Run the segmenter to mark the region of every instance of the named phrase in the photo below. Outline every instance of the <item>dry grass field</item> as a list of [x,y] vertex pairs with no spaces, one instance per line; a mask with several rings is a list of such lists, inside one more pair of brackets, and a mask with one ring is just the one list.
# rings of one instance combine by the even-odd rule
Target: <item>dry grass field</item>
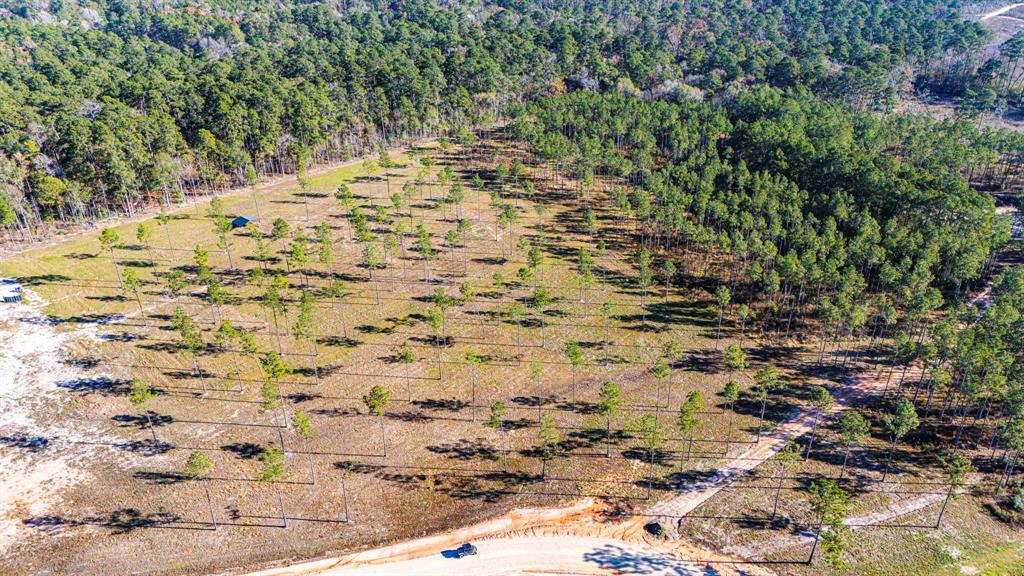
[[[312,177],[304,193],[294,181],[223,196],[226,215],[258,216],[270,256],[261,262],[250,230],[232,230],[220,248],[208,203],[154,222],[149,246],[136,242],[136,224],[117,227],[120,244],[105,252],[94,233],[26,252],[0,263],[0,275],[22,278],[44,318],[37,329],[68,335],[55,393],[36,403],[30,418],[3,435],[4,463],[28,468],[58,457],[74,474],[47,512],[34,511],[28,493],[4,511],[11,535],[0,569],[5,574],[201,573],[364,548],[491,517],[517,506],[556,505],[584,495],[608,498],[624,511],[641,512],[650,502],[702,479],[756,438],[761,403],[749,394],[754,371],[770,360],[789,387],[768,400],[766,430],[801,409],[808,384],[825,381],[813,369],[814,343],[767,344],[744,332],[728,309],[719,334],[719,309],[711,294],[716,286],[699,277],[639,290],[630,221],[615,214],[601,186],[590,200],[598,220],[597,232],[589,234],[573,183],[557,177],[508,142],[497,140],[447,151],[434,146],[396,155],[388,169],[357,163]],[[803,560],[807,544],[757,551],[755,545],[814,525],[804,486],[813,477],[838,474],[842,454],[824,432],[813,455],[786,470],[776,527],[766,530],[777,488],[778,468],[769,464],[697,509],[682,535],[722,548],[741,542],[769,560]],[[860,449],[852,471],[864,486],[849,514],[858,517],[908,497],[885,494],[877,481],[888,444],[881,435]],[[903,445],[892,477],[901,482],[941,482],[927,453]],[[279,350],[290,372],[279,379],[280,404],[269,409],[261,391],[267,381],[259,359]],[[687,394],[697,391],[705,400],[690,447],[676,427],[676,415]],[[344,183],[367,218],[373,241],[354,241],[351,219],[334,194]],[[210,270],[226,294],[222,304],[210,304],[193,259],[196,246],[209,250]],[[191,358],[171,324],[176,308],[188,314],[201,329],[202,345]],[[607,439],[598,391],[606,380],[618,384],[623,398]],[[260,352],[251,354],[215,338],[224,320],[251,334]],[[278,483],[258,480],[267,447],[284,449],[286,474]],[[184,477],[185,461],[195,449],[207,453],[213,465],[206,484]],[[511,180],[498,181],[496,166],[523,157],[533,196]],[[552,416],[560,437],[560,453],[545,464],[538,421]],[[722,363],[722,349],[730,342],[741,343],[751,362],[746,373],[732,374]],[[314,338],[295,337],[303,291],[314,297]],[[275,273],[285,278],[283,310],[268,310],[262,296]],[[643,417],[657,417],[663,437],[652,459],[639,425]],[[141,410],[127,398],[134,377],[151,383],[157,395]],[[378,384],[391,395],[382,419],[369,412],[363,397]],[[460,204],[441,201],[452,186],[438,176],[449,165],[466,192]],[[682,350],[663,379],[650,371],[671,341]],[[594,280],[581,288],[579,248],[592,251]],[[328,226],[332,259],[317,258],[316,227]],[[733,408],[719,395],[732,376],[745,390]],[[312,434],[306,439],[288,422],[297,409],[311,418]],[[435,255],[425,261],[416,249],[418,225],[428,232]],[[180,269],[188,283],[179,296],[169,295],[165,278]],[[447,295],[441,327],[428,322],[439,290]],[[307,260],[288,258],[296,234],[309,239]],[[544,255],[533,277],[521,276],[531,246]],[[365,244],[377,246],[384,262],[374,271],[364,266]],[[277,241],[269,236],[274,218],[287,220],[291,232]],[[119,284],[130,271],[142,281],[138,298]],[[577,342],[583,354],[575,367],[564,353],[568,342]],[[506,405],[497,429],[487,425],[495,402]],[[551,301],[535,306],[537,285],[548,288]],[[911,522],[934,523],[935,505]],[[968,499],[954,503],[950,515],[965,514]],[[516,216],[510,226],[500,220],[501,205]],[[402,346],[411,350],[414,362],[401,363]],[[399,240],[397,250],[384,247],[389,233]],[[470,225],[447,241],[461,218]],[[921,484],[918,489],[942,492],[942,485]],[[205,487],[217,525],[211,523]]]

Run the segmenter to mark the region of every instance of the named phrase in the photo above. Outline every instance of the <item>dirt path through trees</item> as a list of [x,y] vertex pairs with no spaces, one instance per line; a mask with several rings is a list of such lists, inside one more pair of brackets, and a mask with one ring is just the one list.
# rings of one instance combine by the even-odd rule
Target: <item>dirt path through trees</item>
[[[749,473],[768,460],[784,447],[789,440],[797,438],[809,432],[821,414],[816,408],[806,406],[786,422],[776,427],[773,431],[763,434],[760,440],[753,444],[730,463],[705,480],[685,487],[677,496],[657,504],[652,508],[648,517],[636,517],[631,521],[639,526],[654,520],[670,528],[677,527],[681,519],[739,478]],[[870,371],[850,378],[834,393],[835,403],[827,414],[833,414],[845,409],[865,397],[884,389],[885,381],[880,375]]]
[[[914,497],[907,498],[886,508],[856,517],[847,518],[844,522],[854,530],[880,525],[919,511],[942,502],[946,495],[930,493]],[[732,546],[725,548],[725,553],[746,558],[763,558],[766,554],[802,545],[808,545],[814,540],[814,533],[810,531],[803,531],[784,535],[751,544]]]
[[1001,15],[1013,10],[1014,9],[1021,6],[1024,6],[1024,3],[1014,3],[990,11],[982,15],[978,20],[983,22],[990,19]]

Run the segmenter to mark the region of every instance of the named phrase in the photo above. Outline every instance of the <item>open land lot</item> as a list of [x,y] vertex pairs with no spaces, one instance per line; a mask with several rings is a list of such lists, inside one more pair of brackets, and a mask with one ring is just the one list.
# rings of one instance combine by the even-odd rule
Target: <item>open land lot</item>
[[[805,395],[811,383],[840,387],[857,366],[888,380],[871,362],[837,352],[819,367],[816,345],[755,335],[713,300],[712,259],[693,266],[680,283],[639,288],[631,219],[616,215],[600,181],[586,201],[600,222],[598,235],[588,230],[575,183],[501,138],[462,148],[429,147],[394,156],[392,165],[353,164],[298,183],[285,182],[222,198],[226,215],[258,216],[266,258],[250,228],[232,230],[220,242],[207,204],[152,222],[152,239],[137,243],[135,223],[116,228],[121,241],[105,251],[94,234],[21,254],[0,263],[0,274],[17,277],[30,289],[30,306],[5,312],[1,329],[13,339],[5,356],[23,366],[3,389],[7,405],[31,408],[6,422],[1,449],[6,469],[4,498],[1,572],[15,574],[201,573],[358,550],[496,517],[514,507],[562,505],[585,496],[603,499],[610,517],[643,519],[649,504],[706,483],[780,423],[809,414]],[[675,523],[682,536],[746,559],[801,562],[807,556],[815,523],[805,488],[811,478],[840,475],[844,451],[823,431],[811,457],[735,479]],[[931,446],[901,443],[896,464],[881,484],[888,441],[879,429],[843,471],[858,489],[849,516],[862,517],[914,498],[932,497],[895,521],[903,528],[857,531],[865,549],[892,541],[917,543],[906,550],[945,550],[946,538],[922,536],[919,528],[934,525],[945,488]],[[754,369],[772,362],[788,386],[762,403],[750,393]],[[676,413],[692,391],[705,398],[692,439],[675,429]],[[199,326],[201,343],[191,355],[172,323],[177,309]],[[984,550],[1015,557],[997,542],[1006,533],[992,520],[973,535]],[[601,384],[616,382],[623,399],[610,424],[600,410]],[[209,269],[225,296],[212,300],[194,256],[197,245],[209,252]],[[266,452],[282,449],[286,473],[275,482],[260,481]],[[206,480],[188,480],[184,462],[198,449],[213,465]],[[255,352],[216,337],[225,320],[252,337]],[[740,343],[751,368],[733,371],[722,363],[722,349]],[[133,378],[150,383],[157,394],[140,408],[128,400]],[[391,395],[381,418],[371,412],[363,399],[377,385]],[[280,352],[289,373],[271,379],[260,365],[270,352]],[[538,434],[549,417],[560,438],[558,454],[546,449]],[[975,521],[978,503],[957,499],[947,513]],[[299,329],[303,292],[312,297],[312,334]],[[741,382],[741,398],[733,404],[719,395],[730,377]],[[499,177],[498,166],[516,159],[526,165],[520,177]],[[365,213],[371,239],[359,241],[352,211]],[[592,279],[580,274],[579,250],[585,246],[593,257]],[[278,274],[283,306],[268,306],[266,293]],[[296,409],[311,418],[308,439],[291,422]],[[176,295],[166,280],[173,270],[181,270],[187,285]],[[276,240],[270,233],[276,217],[289,223],[289,232]],[[780,573],[813,573],[815,568],[781,564]],[[496,401],[505,405],[496,427],[487,426]],[[354,198],[346,207],[334,195],[345,184]],[[138,293],[122,286],[129,273],[142,281]],[[465,191],[462,200],[449,200],[454,181]],[[652,418],[660,424],[655,439],[643,429]],[[532,246],[543,256],[535,267],[528,260]],[[651,369],[661,359],[670,367],[667,375]],[[571,341],[579,345],[575,361],[565,352]],[[280,390],[268,403],[268,380]],[[329,242],[314,240],[324,224]],[[15,394],[31,379],[31,393]],[[682,353],[664,353],[671,341]]]

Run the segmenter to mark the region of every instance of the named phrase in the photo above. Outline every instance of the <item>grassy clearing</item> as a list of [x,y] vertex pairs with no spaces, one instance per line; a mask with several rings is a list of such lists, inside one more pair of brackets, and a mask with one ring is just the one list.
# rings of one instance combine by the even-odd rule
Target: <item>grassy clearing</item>
[[[204,207],[174,215],[166,227],[155,223],[150,247],[136,244],[134,224],[117,228],[123,243],[112,254],[121,273],[134,269],[143,282],[141,318],[136,300],[121,291],[111,258],[91,236],[23,254],[0,265],[1,273],[20,277],[48,302],[45,312],[62,327],[97,326],[102,339],[82,345],[78,358],[107,377],[66,383],[67,402],[86,402],[88,424],[101,428],[109,461],[86,463],[96,481],[70,494],[68,510],[57,517],[24,521],[53,527],[62,537],[37,537],[11,558],[19,572],[38,559],[68,571],[72,557],[80,571],[136,570],[141,557],[161,572],[184,572],[369,545],[436,530],[520,505],[552,504],[584,493],[645,502],[648,467],[632,421],[657,411],[670,436],[655,464],[655,496],[683,478],[676,470],[683,441],[669,427],[684,393],[699,389],[709,400],[708,413],[696,433],[695,454],[724,451],[723,403],[716,397],[729,375],[696,362],[678,361],[665,382],[657,382],[648,371],[670,338],[690,352],[714,348],[715,307],[703,292],[673,289],[666,299],[657,289],[643,297],[635,287],[626,236],[612,215],[600,208],[605,242],[621,247],[595,255],[596,282],[581,295],[575,261],[578,247],[590,244],[568,190],[556,190],[537,178],[538,197],[550,208],[539,218],[531,200],[507,194],[521,216],[511,233],[543,245],[544,257],[536,282],[551,289],[552,303],[515,321],[508,312],[533,292],[533,281],[515,281],[525,250],[500,227],[490,196],[497,186],[478,189],[469,181],[472,173],[490,174],[493,158],[437,153],[440,165],[451,163],[467,188],[462,207],[443,206],[437,165],[406,207],[371,225],[379,239],[400,221],[408,222],[403,250],[371,278],[360,262],[361,246],[349,240],[345,211],[332,196],[338,184],[347,183],[362,206],[391,205],[388,196],[419,175],[420,166],[403,156],[387,177],[353,166],[314,178],[308,195],[295,195],[297,185],[262,188],[257,195],[264,232],[281,216],[310,237],[319,222],[330,224],[337,258],[330,267],[313,261],[297,271],[283,260],[290,240],[272,241],[273,261],[267,264],[288,277],[288,309],[279,316],[281,350],[294,371],[280,382],[286,413],[298,408],[312,416],[315,433],[308,442],[279,427],[278,413],[261,409],[262,374],[255,359],[207,346],[198,355],[201,379],[167,323],[176,306],[185,310],[200,324],[206,344],[224,318],[251,331],[262,351],[278,348],[273,322],[258,301],[262,289],[246,281],[257,266],[254,240],[236,230],[229,254],[216,249],[216,235]],[[334,277],[346,280],[346,295],[336,301],[320,297],[315,315],[319,326],[316,348],[289,335],[302,288],[319,291]],[[202,487],[180,477],[184,460],[192,449],[206,450],[214,465],[209,488],[221,529],[210,531]],[[225,306],[209,306],[193,278],[192,247],[209,248],[212,267],[231,296]],[[462,282],[471,282],[478,294],[447,312],[442,346],[423,318],[438,287],[455,297]],[[595,413],[601,381],[619,382],[625,404],[613,423],[612,458],[605,458],[604,418]],[[261,452],[284,439],[289,479],[277,487],[256,481]],[[146,417],[124,398],[131,377],[151,381],[160,394],[147,405],[161,447],[153,451]],[[562,436],[563,455],[544,465],[537,436],[538,400],[542,410],[553,415]],[[392,398],[384,423],[388,446],[386,458],[377,419],[368,413],[361,398],[375,384],[388,389]],[[424,224],[439,255],[425,267],[413,250],[412,227]],[[181,297],[169,298],[162,287],[162,275],[174,267],[183,270],[192,282]],[[731,417],[733,443],[750,441],[757,414],[746,411]],[[453,249],[442,240],[460,212],[473,228]],[[256,209],[249,194],[226,198],[227,213],[252,215]],[[485,427],[492,402],[506,402],[505,432]],[[580,342],[584,363],[573,371],[562,350],[569,339]],[[406,343],[417,360],[407,367],[395,363],[395,352]],[[476,371],[464,360],[470,351],[485,358]],[[290,530],[280,530],[278,487]],[[606,301],[613,307],[607,321],[598,310]],[[694,460],[684,466],[707,469],[712,463]],[[345,493],[352,522],[345,523]]]
[[[815,354],[798,343],[767,346],[742,333],[728,315],[719,340],[717,307],[704,283],[639,291],[629,222],[617,217],[603,193],[594,194],[599,233],[588,234],[571,182],[546,180],[544,167],[528,166],[526,175],[538,192],[531,198],[493,179],[496,163],[522,153],[504,143],[447,152],[427,150],[437,164],[425,170],[414,156],[396,157],[397,167],[371,174],[358,164],[315,177],[304,195],[293,182],[270,186],[248,193],[225,198],[227,214],[260,215],[264,234],[278,216],[311,238],[320,222],[330,225],[334,262],[288,263],[289,238],[271,241],[266,271],[287,278],[287,309],[275,316],[259,303],[265,287],[252,282],[257,242],[244,231],[232,231],[230,253],[220,249],[206,206],[175,214],[166,226],[155,223],[150,247],[136,244],[134,224],[117,228],[123,243],[112,254],[121,273],[133,269],[143,281],[141,317],[134,296],[121,291],[112,259],[94,237],[83,236],[0,263],[0,273],[19,277],[48,302],[44,312],[60,327],[96,327],[101,338],[82,343],[74,360],[93,369],[95,378],[64,382],[66,401],[84,425],[96,429],[102,455],[82,463],[95,480],[71,492],[60,516],[23,518],[40,529],[0,567],[17,574],[45,565],[58,572],[101,573],[146,570],[179,574],[357,548],[427,533],[501,513],[514,506],[554,504],[582,495],[608,497],[634,510],[710,474],[755,438],[761,404],[749,394],[752,372],[766,361],[778,365],[789,388],[768,402],[766,430],[804,401],[807,384],[823,382],[811,368]],[[793,465],[784,481],[779,513],[789,524],[771,531],[760,521],[773,509],[777,470],[770,465],[706,503],[695,515],[684,527],[690,537],[717,546],[766,541],[794,527],[813,524],[804,487],[811,477],[838,474],[836,440],[823,432],[814,457]],[[259,391],[265,379],[256,358],[213,346],[215,329],[226,318],[250,332],[261,351],[279,350],[293,371],[279,381],[284,404],[279,411],[264,409]],[[403,223],[401,246],[373,275],[362,264],[363,246],[352,240],[349,214],[332,195],[340,184],[349,185],[378,242]],[[211,531],[203,487],[181,477],[184,461],[195,448],[207,451],[214,465],[209,487],[220,530]],[[207,304],[192,259],[195,245],[209,249],[212,269],[230,296],[222,306]],[[698,391],[706,401],[686,460],[687,445],[674,427],[675,414],[687,393]],[[193,363],[168,321],[178,306],[195,318],[206,344]],[[886,440],[877,436],[858,451],[849,471],[868,482],[878,476]],[[302,290],[317,294],[315,345],[292,336]],[[256,480],[265,447],[284,444],[286,481],[273,486]],[[903,445],[895,477],[908,481],[930,479],[928,455]],[[467,281],[476,294],[448,308],[441,334],[426,322],[435,290],[456,298]],[[617,382],[624,405],[614,419],[610,451],[598,392],[603,381]],[[562,455],[545,464],[538,434],[540,413],[552,415],[561,435]],[[642,416],[657,416],[667,436],[651,463],[635,424]],[[146,416],[125,399],[131,377],[149,380],[158,391]],[[741,342],[752,360],[750,374],[731,374],[722,364],[721,349],[730,342]],[[449,188],[438,177],[441,167],[452,166],[466,193],[459,207],[439,201]],[[391,393],[383,424],[363,405],[363,396],[376,384]],[[661,382],[650,371],[669,340],[685,351]],[[297,408],[311,416],[314,432],[308,441],[280,425]],[[893,499],[874,490],[855,496],[851,516],[884,507]],[[528,249],[518,238],[542,249],[543,259],[535,278],[516,279]],[[577,253],[582,246],[593,252],[595,281],[582,291]],[[171,269],[183,270],[190,284],[179,298],[166,295],[163,277]],[[438,255],[426,263],[416,254],[414,228],[422,223]],[[739,378],[745,392],[732,411],[719,393],[731,376]],[[515,207],[518,218],[510,230],[501,225],[491,195]],[[485,426],[493,402],[506,404],[502,431]],[[536,284],[549,288],[552,301],[543,307],[528,306]],[[410,199],[395,211],[389,195],[418,180]],[[568,341],[579,342],[583,361],[574,369],[563,350]],[[453,246],[444,239],[462,217],[472,226]],[[322,294],[335,278],[346,282],[341,298]],[[401,365],[397,353],[405,344],[415,362]],[[390,207],[381,221],[371,216],[378,205]],[[476,369],[465,360],[471,352],[484,360]],[[290,528],[280,529],[281,502]],[[524,305],[520,319],[511,314],[516,303]]]

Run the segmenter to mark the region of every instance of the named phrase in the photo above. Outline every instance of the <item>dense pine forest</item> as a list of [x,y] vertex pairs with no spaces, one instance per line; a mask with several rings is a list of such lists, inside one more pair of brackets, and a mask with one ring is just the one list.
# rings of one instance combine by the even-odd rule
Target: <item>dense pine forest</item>
[[[3,189],[0,193],[0,225],[22,237],[48,233],[52,225],[138,211],[153,202],[172,203],[191,195],[253,182],[264,176],[304,170],[314,163],[347,158],[377,144],[461,131],[503,120],[509,104],[568,91],[626,94],[647,99],[709,102],[708,114],[744,122],[714,126],[739,147],[763,140],[744,129],[753,103],[736,97],[755,85],[807,90],[819,98],[858,109],[887,110],[898,97],[919,88],[964,97],[963,117],[975,118],[1020,93],[1017,69],[1022,52],[1011,47],[985,61],[979,54],[989,34],[984,27],[958,18],[959,3],[942,0],[818,2],[536,2],[266,3],[214,1],[206,2],[14,2],[0,17]],[[928,130],[893,127],[872,137],[874,149],[909,155],[924,171],[935,166],[974,168],[999,153],[1017,155],[1019,140],[1003,134],[974,134],[967,125],[953,125],[951,138],[973,138],[973,145],[954,149],[929,137]],[[811,184],[816,166],[788,175],[799,186]],[[794,98],[802,107],[815,106],[805,94]],[[777,166],[750,165],[751,173]],[[643,171],[643,163],[621,169]],[[843,149],[835,154],[869,153]]]

